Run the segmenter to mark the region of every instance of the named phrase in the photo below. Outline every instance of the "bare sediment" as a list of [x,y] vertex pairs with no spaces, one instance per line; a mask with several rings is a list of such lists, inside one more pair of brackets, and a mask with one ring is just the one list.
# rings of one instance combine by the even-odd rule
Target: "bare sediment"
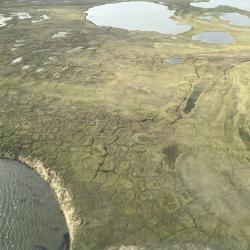
[[22,156],[14,157],[10,154],[5,153],[3,158],[9,158],[7,159],[17,160],[25,164],[37,172],[41,177],[43,179],[48,183],[54,192],[58,200],[60,206],[64,214],[69,231],[70,237],[70,249],[72,249],[72,245],[77,228],[80,222],[80,221],[76,213],[76,211],[73,205],[72,196],[69,190],[65,187],[63,182],[56,172],[45,167],[43,163],[39,160],[31,158],[33,157]]

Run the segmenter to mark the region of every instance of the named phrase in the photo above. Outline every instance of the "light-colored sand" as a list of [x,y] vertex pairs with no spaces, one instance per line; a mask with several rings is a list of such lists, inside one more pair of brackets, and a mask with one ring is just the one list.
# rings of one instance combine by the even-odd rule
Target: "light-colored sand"
[[66,32],[59,32],[55,33],[52,37],[53,38],[64,38],[65,37],[70,33]]

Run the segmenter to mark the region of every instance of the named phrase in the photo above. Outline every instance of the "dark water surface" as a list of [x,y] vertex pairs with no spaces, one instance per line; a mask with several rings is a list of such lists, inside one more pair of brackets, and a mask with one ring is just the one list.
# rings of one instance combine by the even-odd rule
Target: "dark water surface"
[[0,250],[7,250],[11,249],[18,250],[65,250],[68,248],[69,238],[67,232],[68,230],[65,218],[60,208],[57,200],[47,183],[45,183],[37,173],[25,165],[17,161],[0,159]]
[[196,102],[202,93],[205,88],[205,85],[202,83],[198,83],[198,84],[194,86],[192,91],[188,99],[185,107],[183,111],[186,113],[187,113],[191,112],[194,107],[195,107],[196,103]]

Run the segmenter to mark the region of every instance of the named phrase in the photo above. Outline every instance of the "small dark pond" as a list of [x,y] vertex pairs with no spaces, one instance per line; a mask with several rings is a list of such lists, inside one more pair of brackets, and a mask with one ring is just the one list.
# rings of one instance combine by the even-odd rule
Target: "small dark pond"
[[186,105],[184,109],[183,108],[184,113],[188,113],[191,112],[194,107],[195,107],[196,103],[196,102],[202,93],[205,88],[205,85],[202,83],[198,83],[198,84],[194,86],[192,91],[186,103]]
[[167,58],[163,61],[167,64],[173,64],[171,65],[179,64],[183,62],[183,58],[179,57],[171,57]]

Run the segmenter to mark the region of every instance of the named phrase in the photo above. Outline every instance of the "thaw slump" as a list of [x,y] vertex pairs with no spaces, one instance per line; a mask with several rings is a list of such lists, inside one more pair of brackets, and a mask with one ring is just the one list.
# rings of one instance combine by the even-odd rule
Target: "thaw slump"
[[32,170],[25,165],[17,161],[7,160],[0,159],[0,237],[1,249],[7,250],[12,249],[24,250],[43,249],[47,249],[64,250],[69,249],[69,237],[67,232],[68,230],[64,216],[52,191],[46,183]]

